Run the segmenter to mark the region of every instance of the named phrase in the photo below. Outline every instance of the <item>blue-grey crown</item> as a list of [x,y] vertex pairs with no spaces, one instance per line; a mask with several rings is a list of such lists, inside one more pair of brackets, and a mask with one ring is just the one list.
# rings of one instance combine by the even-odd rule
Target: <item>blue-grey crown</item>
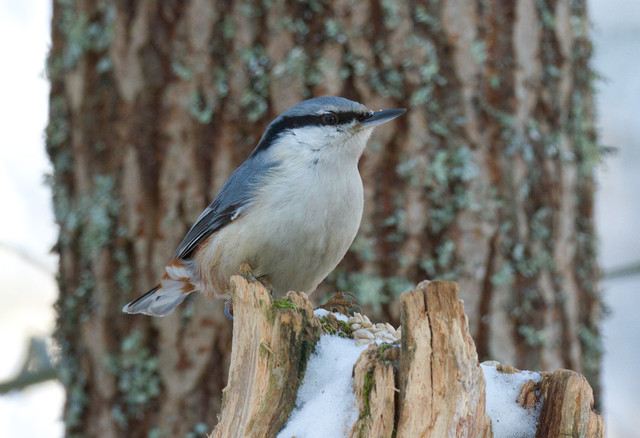
[[362,113],[367,112],[367,108],[363,104],[340,97],[328,96],[330,97],[318,97],[306,100],[290,108],[272,122],[273,123],[277,122],[280,118],[313,115],[319,115],[328,112],[332,112],[336,113],[343,112],[355,112]]

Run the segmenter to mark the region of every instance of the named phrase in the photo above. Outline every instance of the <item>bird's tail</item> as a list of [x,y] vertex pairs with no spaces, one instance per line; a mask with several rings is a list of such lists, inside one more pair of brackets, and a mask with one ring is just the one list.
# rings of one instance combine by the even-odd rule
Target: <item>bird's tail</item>
[[129,303],[122,310],[124,312],[132,314],[139,313],[151,316],[165,316],[170,314],[188,295],[196,290],[195,272],[189,264],[182,260],[174,259],[165,267],[165,272],[159,284],[144,295]]

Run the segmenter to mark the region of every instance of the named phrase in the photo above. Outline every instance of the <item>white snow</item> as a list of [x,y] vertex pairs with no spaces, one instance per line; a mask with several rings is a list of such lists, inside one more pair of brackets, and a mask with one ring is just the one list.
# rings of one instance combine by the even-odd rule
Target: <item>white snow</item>
[[[284,429],[279,433],[278,438],[302,438],[347,437],[352,426],[358,418],[358,410],[353,388],[352,371],[356,361],[367,345],[357,346],[354,340],[333,335],[322,335],[308,363],[306,372],[298,393],[295,407]],[[492,421],[494,438],[534,438],[539,415],[540,403],[531,409],[525,409],[516,402],[521,386],[529,380],[539,382],[541,378],[539,373],[524,371],[511,374],[497,372],[496,362],[486,362],[481,365],[486,381],[486,410]],[[319,309],[314,312],[317,317],[322,317],[331,312]]]
[[496,365],[488,362],[481,365],[486,381],[486,412],[491,418],[494,438],[534,438],[539,415],[539,406],[529,410],[522,407],[516,402],[520,387],[526,382],[530,380],[537,382],[542,378],[539,373],[528,371],[521,371],[517,373],[510,374],[497,372]]
[[[318,342],[314,353],[309,360],[303,381],[298,391],[296,405],[285,428],[279,433],[278,438],[331,438],[347,437],[352,426],[358,418],[358,411],[353,388],[352,369],[357,359],[366,346],[359,347],[355,345],[354,340],[337,336],[323,335]],[[316,316],[321,317],[317,314],[323,311],[315,310]]]

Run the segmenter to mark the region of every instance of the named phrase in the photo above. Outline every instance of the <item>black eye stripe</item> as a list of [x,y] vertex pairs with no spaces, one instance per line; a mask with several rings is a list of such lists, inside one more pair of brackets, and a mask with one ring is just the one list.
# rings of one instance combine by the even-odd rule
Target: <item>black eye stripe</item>
[[339,123],[339,119],[335,114],[331,113],[328,113],[321,116],[322,123],[325,125],[335,125]]
[[341,112],[339,113],[332,113],[338,119],[336,124],[347,124],[352,122],[355,120],[362,121],[368,117],[370,113],[352,112]]
[[332,125],[346,124],[356,120],[364,120],[370,113],[350,112],[346,112],[334,113],[330,112],[319,115],[314,115],[294,116],[284,117],[279,121],[270,127],[279,132],[288,129],[309,126],[320,126],[329,124],[326,119],[329,114],[333,116],[338,120]]
[[[361,112],[352,111],[348,112],[330,112],[318,115],[310,115],[282,117],[276,122],[270,125],[252,154],[256,154],[269,148],[280,134],[287,130],[297,128],[308,126],[337,126],[350,123],[355,120],[362,121],[371,115],[372,111],[363,113]],[[337,123],[327,123],[326,117],[329,113],[337,118]]]

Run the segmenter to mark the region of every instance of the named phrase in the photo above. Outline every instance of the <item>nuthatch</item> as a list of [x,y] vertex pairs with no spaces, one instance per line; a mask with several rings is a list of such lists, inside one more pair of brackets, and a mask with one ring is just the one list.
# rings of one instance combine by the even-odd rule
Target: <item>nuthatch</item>
[[248,263],[256,277],[267,280],[276,295],[281,296],[291,290],[311,293],[342,259],[356,236],[363,212],[363,187],[357,165],[374,127],[404,114],[405,108],[374,112],[359,103],[338,97],[320,97],[305,101],[291,108],[271,122],[254,151],[229,177],[211,204],[205,209],[179,245],[159,284],[147,293],[124,307],[123,312],[162,316],[169,315],[191,292],[200,291],[210,296],[228,297],[230,277],[239,272],[242,263]]

